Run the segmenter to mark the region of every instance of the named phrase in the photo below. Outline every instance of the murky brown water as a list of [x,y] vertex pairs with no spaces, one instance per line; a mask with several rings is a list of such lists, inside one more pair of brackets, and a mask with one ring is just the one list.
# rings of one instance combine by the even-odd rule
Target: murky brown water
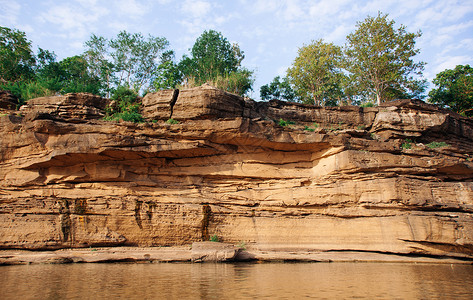
[[0,299],[193,299],[297,299],[306,298],[329,299],[349,299],[353,298],[376,299],[473,299],[473,266],[469,265],[392,264],[384,263],[302,263],[286,264],[269,263],[265,264],[88,264],[5,266],[0,267]]

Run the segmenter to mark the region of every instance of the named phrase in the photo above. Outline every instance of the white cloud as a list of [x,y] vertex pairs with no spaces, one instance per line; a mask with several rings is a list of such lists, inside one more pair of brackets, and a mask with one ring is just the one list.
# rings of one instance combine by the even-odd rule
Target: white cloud
[[454,66],[466,64],[469,62],[473,62],[473,56],[463,55],[459,55],[457,56],[446,56],[438,57],[436,66],[433,70],[434,74],[436,74],[446,69],[452,69],[456,67]]
[[189,14],[191,17],[196,18],[201,18],[208,14],[212,7],[212,6],[209,2],[200,0],[197,1],[187,0],[182,3],[181,9],[184,13]]
[[289,20],[294,20],[299,18],[303,16],[304,14],[300,2],[297,0],[287,0],[286,2],[286,6],[283,12],[284,19]]
[[347,4],[348,4],[352,3],[348,0],[321,0],[309,7],[309,12],[312,17],[318,17],[327,18],[332,16],[337,15],[346,8]]
[[133,17],[139,17],[145,15],[148,11],[149,13],[149,8],[144,4],[136,0],[121,0],[116,2],[116,5],[120,14],[127,15]]
[[[80,40],[83,42],[86,37],[93,31],[92,29],[102,20],[103,16],[108,15],[108,9],[96,6],[93,6],[86,8],[76,5],[77,6],[67,5],[57,5],[50,8],[46,11],[37,16],[41,23],[50,23],[56,26],[54,27],[67,34],[68,38],[75,40]],[[87,2],[91,3],[93,2],[89,1]]]
[[10,25],[17,25],[18,18],[20,14],[21,6],[18,2],[19,1],[11,0],[0,0],[0,19],[2,23],[1,25],[3,26]]

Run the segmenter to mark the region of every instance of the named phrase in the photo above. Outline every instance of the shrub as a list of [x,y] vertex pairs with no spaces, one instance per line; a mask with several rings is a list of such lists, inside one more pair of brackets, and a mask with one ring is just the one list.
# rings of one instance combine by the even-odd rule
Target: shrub
[[219,242],[219,239],[217,235],[214,235],[210,237],[210,241],[213,242]]
[[167,120],[166,123],[171,124],[177,124],[180,122],[174,119],[171,118]]
[[411,146],[412,140],[408,139],[406,139],[404,143],[401,146],[402,149],[411,149]]
[[432,142],[426,145],[426,146],[430,148],[431,149],[445,147],[451,146],[445,142]]
[[313,132],[316,130],[314,128],[310,128],[307,126],[305,126],[304,129],[306,131]]
[[112,108],[110,106],[107,110],[107,114],[104,120],[109,120],[120,121],[118,120],[128,121],[136,123],[143,122],[143,118],[139,111],[140,104],[137,103],[138,95],[135,91],[126,87],[120,86],[112,93],[112,100],[115,100],[117,103],[116,107]]
[[278,126],[279,125],[284,127],[289,125],[293,125],[296,123],[292,121],[286,121],[282,119],[281,118],[278,122]]
[[370,102],[365,102],[367,103],[363,103],[359,106],[362,107],[374,107],[374,103]]

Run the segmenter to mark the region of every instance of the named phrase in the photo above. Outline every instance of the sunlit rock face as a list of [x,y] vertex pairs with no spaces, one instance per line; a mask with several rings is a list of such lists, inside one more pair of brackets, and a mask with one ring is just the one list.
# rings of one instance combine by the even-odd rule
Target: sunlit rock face
[[0,117],[0,248],[43,249],[98,246],[164,246],[189,244],[216,236],[221,241],[235,244],[242,242],[252,249],[286,251],[353,251],[408,255],[446,256],[473,259],[473,120],[416,100],[401,100],[370,108],[353,107],[320,107],[276,101],[254,102],[205,85],[197,88],[163,91],[142,98],[142,113],[147,123],[109,122],[102,120],[109,101],[89,94],[79,94],[33,99],[19,111]]

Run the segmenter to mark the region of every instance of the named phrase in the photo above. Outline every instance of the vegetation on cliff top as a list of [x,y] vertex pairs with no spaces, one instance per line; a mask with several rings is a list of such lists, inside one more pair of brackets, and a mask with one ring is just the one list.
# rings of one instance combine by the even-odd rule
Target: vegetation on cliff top
[[[207,83],[227,91],[244,96],[253,89],[254,72],[242,66],[245,54],[236,43],[231,44],[222,34],[213,30],[204,31],[196,40],[188,55],[184,55],[180,61],[176,61],[174,51],[169,48],[169,43],[165,37],[144,36],[140,33],[121,32],[114,38],[108,39],[93,34],[86,43],[84,53],[57,61],[55,53],[39,48],[36,55],[24,32],[0,26],[0,89],[10,91],[19,99],[20,103],[36,97],[75,92],[86,92],[109,97],[126,90],[133,90],[137,95],[162,89],[198,86]],[[423,98],[427,82],[422,78],[423,62],[415,62],[414,57],[421,51],[415,48],[415,40],[421,36],[421,32],[407,33],[405,26],[396,27],[386,14],[379,13],[376,17],[368,17],[362,22],[357,23],[356,30],[347,36],[346,46],[342,47],[319,39],[301,47],[285,77],[276,76],[272,82],[261,87],[260,95],[263,100],[278,99],[327,106],[352,104],[364,106],[400,98]],[[444,106],[467,116],[473,115],[472,107],[473,71],[468,65],[439,73],[433,82],[437,86],[429,94],[429,102]],[[130,102],[125,101],[118,111],[110,111],[108,118],[137,111]]]
[[395,22],[388,19],[388,15],[379,13],[377,17],[367,17],[363,22],[359,22],[355,31],[347,36],[345,48],[324,41],[320,39],[300,48],[292,65],[287,71],[287,77],[278,85],[279,77],[269,84],[262,87],[260,96],[264,99],[277,98],[281,96],[270,91],[279,91],[277,86],[288,81],[289,87],[285,86],[284,90],[291,90],[289,94],[295,93],[298,101],[310,104],[329,106],[349,104],[378,103],[398,98],[422,98],[427,83],[422,78],[423,62],[416,62],[412,59],[421,51],[415,48],[415,39],[421,36],[421,32],[413,33],[407,32],[405,26],[395,27]]

